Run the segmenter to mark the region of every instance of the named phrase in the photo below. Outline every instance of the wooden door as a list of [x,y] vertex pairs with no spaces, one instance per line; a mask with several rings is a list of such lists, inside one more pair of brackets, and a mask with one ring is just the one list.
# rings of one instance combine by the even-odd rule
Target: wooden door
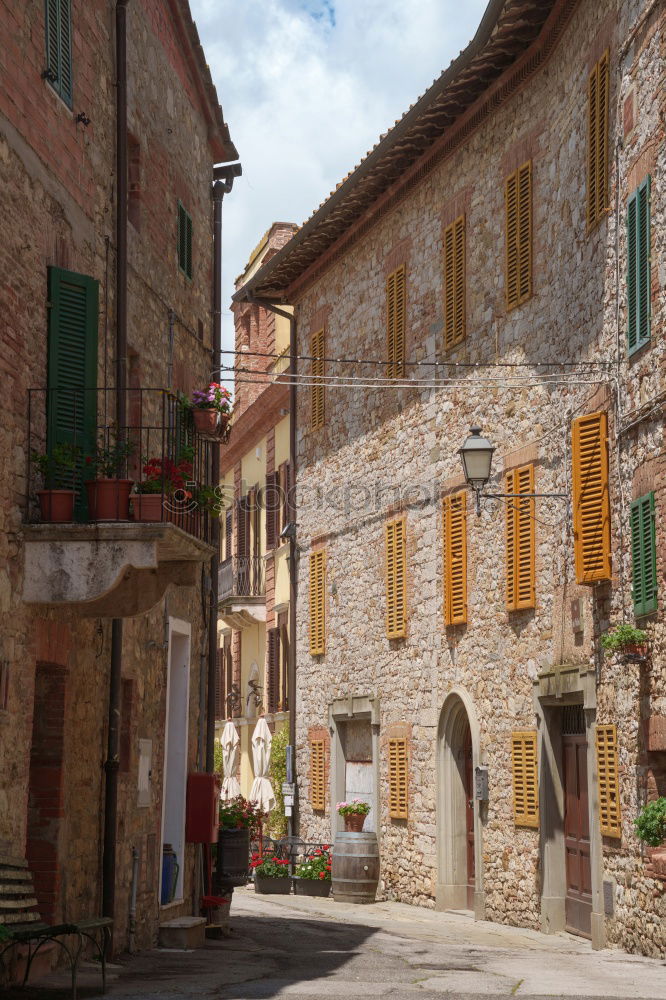
[[469,726],[467,726],[463,743],[465,807],[466,831],[467,875],[467,908],[474,909],[475,873],[474,832],[474,803],[473,764],[471,734]]
[[[591,937],[591,916],[592,908],[588,786],[587,775],[587,746],[582,708],[577,712],[565,711],[562,735],[565,807],[564,822],[564,836],[566,860],[566,897],[565,902],[566,930],[587,937]],[[567,729],[580,730],[573,733]]]

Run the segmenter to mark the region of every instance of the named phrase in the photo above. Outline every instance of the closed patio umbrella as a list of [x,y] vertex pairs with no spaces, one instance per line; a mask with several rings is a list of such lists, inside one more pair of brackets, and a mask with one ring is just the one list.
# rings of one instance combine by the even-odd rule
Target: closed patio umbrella
[[265,812],[270,812],[274,807],[276,802],[271,783],[268,777],[272,740],[270,731],[264,718],[259,718],[252,737],[252,748],[254,772],[255,776],[250,795],[250,801],[257,805]]
[[236,727],[232,722],[227,721],[221,738],[224,776],[221,792],[221,800],[225,801],[233,799],[241,794],[241,788],[236,776],[239,758],[239,745],[240,741]]

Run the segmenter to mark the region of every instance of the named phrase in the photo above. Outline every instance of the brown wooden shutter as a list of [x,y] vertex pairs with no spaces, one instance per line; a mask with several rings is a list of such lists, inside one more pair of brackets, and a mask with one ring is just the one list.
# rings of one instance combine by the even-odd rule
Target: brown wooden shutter
[[323,655],[325,651],[325,550],[321,549],[310,554],[310,605],[309,609],[310,615],[310,655]]
[[389,807],[390,817],[394,819],[408,819],[408,755],[406,738],[395,738],[388,741],[389,755]]
[[608,49],[591,71],[588,82],[588,159],[587,182],[587,217],[588,229],[596,225],[605,214],[608,204],[608,146],[609,88],[610,84],[609,63],[609,54]]
[[537,757],[537,733],[533,730],[514,731],[511,736],[513,783],[514,820],[516,825],[538,828],[539,824],[538,776]]
[[511,310],[529,298],[532,293],[532,162],[528,161],[511,174],[506,181],[505,197],[506,219],[506,309]]
[[600,821],[601,835],[616,838],[621,838],[621,809],[619,789],[619,778],[617,740],[617,730],[615,725],[596,725],[596,748],[598,779]]
[[233,512],[231,506],[226,510],[225,519],[225,560],[231,558],[233,554]]
[[266,476],[266,484],[264,494],[265,522],[266,530],[266,546],[267,550],[271,550],[276,546],[279,529],[279,519],[280,499],[278,475],[275,471]]
[[278,533],[284,529],[289,522],[289,498],[291,487],[291,481],[290,466],[289,462],[285,462],[280,465],[278,472],[281,502],[279,517]]
[[385,530],[386,554],[386,599],[387,603],[386,620],[386,634],[389,639],[404,638],[406,634],[406,524],[404,516],[387,523]]
[[237,509],[237,555],[239,559],[247,559],[250,552],[250,519],[248,505],[248,497],[246,496],[238,500]]
[[443,498],[444,569],[444,617],[446,626],[467,623],[467,562],[466,539],[466,510],[467,496],[465,490]]
[[289,641],[288,616],[288,612],[279,612],[277,620],[280,633],[280,652],[281,656],[280,671],[280,709],[287,712],[289,705],[289,698],[288,694],[289,682],[289,654],[290,646]]
[[318,429],[324,426],[325,420],[325,388],[323,383],[324,371],[325,344],[324,329],[312,334],[311,341],[312,370],[311,403],[311,429]]
[[[509,611],[535,607],[535,537],[534,498],[507,497],[506,506],[506,606]],[[511,494],[534,494],[534,468],[532,464],[506,472],[506,493]]]
[[231,715],[230,698],[233,682],[233,665],[232,642],[231,634],[225,634],[223,640],[224,664],[222,714],[222,718],[226,718]]
[[572,461],[574,538],[576,577],[578,583],[588,583],[611,578],[610,521],[609,480],[607,434],[607,416],[605,412],[597,412],[574,419],[572,426]]
[[276,712],[279,710],[280,666],[280,632],[279,628],[272,628],[267,630],[267,708],[268,712]]
[[403,378],[405,374],[405,331],[406,309],[406,272],[404,264],[388,276],[386,283],[386,313],[387,335],[387,378]]
[[326,804],[325,771],[325,743],[323,739],[313,739],[310,744],[311,748],[311,803],[313,810],[320,811],[324,811]]
[[465,282],[465,217],[463,214],[445,229],[443,247],[444,279],[444,350],[449,350],[464,340],[466,333]]

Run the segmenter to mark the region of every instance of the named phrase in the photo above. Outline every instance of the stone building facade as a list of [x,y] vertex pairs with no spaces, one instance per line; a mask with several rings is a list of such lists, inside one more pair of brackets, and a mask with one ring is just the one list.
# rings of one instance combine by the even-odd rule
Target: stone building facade
[[[306,841],[330,839],[340,827],[335,802],[354,794],[371,802],[369,822],[380,840],[381,891],[392,898],[434,908],[472,908],[476,917],[554,932],[567,928],[593,941],[652,955],[663,954],[666,901],[663,862],[636,839],[633,820],[646,800],[666,793],[664,782],[664,316],[664,9],[659,3],[557,0],[547,4],[492,3],[472,43],[316,211],[285,248],[237,294],[294,304],[298,342],[297,477],[299,572],[296,706],[300,833]],[[458,451],[476,424],[495,447],[490,481],[479,504],[465,480]],[[620,622],[643,625],[651,637],[647,654],[604,656],[599,638]]]
[[[34,490],[40,485],[29,452],[50,450],[49,400],[58,389],[49,368],[55,341],[79,344],[81,312],[62,309],[56,325],[54,289],[89,290],[85,335],[96,357],[78,396],[57,395],[62,414],[72,413],[78,400],[93,391],[92,440],[114,441],[116,366],[116,294],[118,182],[116,163],[116,7],[126,7],[128,120],[127,419],[135,445],[128,476],[139,480],[146,459],[164,454],[165,412],[174,413],[172,392],[207,384],[212,367],[213,164],[237,159],[186,0],[46,4],[33,0],[0,4],[0,40],[3,86],[0,96],[0,197],[6,222],[0,251],[2,324],[0,358],[5,405],[0,438],[0,708],[0,855],[3,862],[29,860],[42,919],[62,922],[101,914],[105,768],[118,768],[114,948],[152,946],[166,917],[196,913],[195,847],[184,842],[185,772],[204,769],[207,626],[204,593],[212,548],[190,522],[39,525]],[[119,760],[106,759],[112,618],[123,619]],[[180,869],[173,903],[161,907],[162,844],[175,838]],[[204,467],[213,447],[193,440]],[[136,913],[130,916],[131,887],[136,889]]]

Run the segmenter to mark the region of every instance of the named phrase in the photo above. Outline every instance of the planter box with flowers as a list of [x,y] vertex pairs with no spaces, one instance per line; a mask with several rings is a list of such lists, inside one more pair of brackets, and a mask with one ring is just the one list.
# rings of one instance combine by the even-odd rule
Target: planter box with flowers
[[295,894],[322,897],[329,897],[331,890],[331,872],[332,866],[328,843],[316,850],[300,864],[297,866],[295,874],[292,878]]
[[31,461],[36,467],[43,478],[44,488],[37,491],[42,521],[54,523],[66,523],[73,521],[73,516],[76,491],[70,488],[62,488],[62,484],[73,481],[73,475],[81,450],[68,443],[56,444],[48,453],[31,452]]
[[206,390],[195,390],[192,395],[191,405],[194,424],[197,433],[206,438],[217,440],[226,440],[228,436],[230,415],[231,415],[231,399],[230,392],[219,383],[210,383]]
[[642,662],[648,657],[648,634],[644,630],[636,628],[626,623],[622,623],[601,636],[601,644],[607,657],[617,652],[633,661]]
[[133,451],[132,442],[122,440],[112,444],[100,445],[93,456],[86,456],[85,462],[86,468],[95,473],[95,478],[85,482],[88,505],[88,516],[91,521],[114,520],[128,520],[130,493],[133,483],[131,479],[123,478],[122,474]]
[[144,480],[135,484],[132,499],[135,521],[152,521],[173,520],[174,503],[173,498],[177,491],[185,490],[186,484],[192,477],[192,463],[185,459],[180,459],[176,462],[166,457],[155,457],[148,459],[143,468]]
[[278,859],[272,854],[261,856],[257,853],[253,853],[250,866],[254,874],[254,884],[255,892],[263,894],[289,894],[291,889],[289,874],[289,860]]
[[249,853],[250,837],[256,833],[260,821],[264,819],[264,813],[240,795],[232,800],[221,802],[219,810],[219,827],[214,888],[216,894],[222,894],[219,888],[245,885],[248,881]]
[[369,804],[359,799],[354,799],[350,802],[343,802],[337,803],[337,813],[343,817],[345,831],[350,832],[362,832],[365,819],[371,808]]

